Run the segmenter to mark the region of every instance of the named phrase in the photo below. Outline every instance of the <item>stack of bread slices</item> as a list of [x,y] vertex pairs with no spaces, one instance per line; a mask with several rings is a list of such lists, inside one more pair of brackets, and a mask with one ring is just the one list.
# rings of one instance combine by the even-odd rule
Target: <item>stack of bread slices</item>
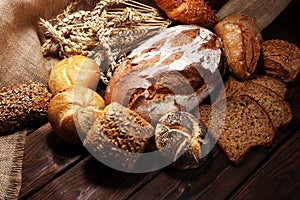
[[[286,90],[286,85],[278,80],[265,75],[257,75],[245,81],[239,81],[231,76],[225,83],[225,93],[220,93],[216,101],[210,105],[201,105],[197,114],[197,116],[208,130],[218,141],[218,146],[223,150],[230,161],[237,163],[242,160],[248,151],[255,146],[273,146],[278,128],[285,126],[292,120],[292,112],[289,103],[285,101],[287,89]],[[218,123],[213,123],[214,120],[218,120],[225,112],[225,119],[222,127],[220,127]]]

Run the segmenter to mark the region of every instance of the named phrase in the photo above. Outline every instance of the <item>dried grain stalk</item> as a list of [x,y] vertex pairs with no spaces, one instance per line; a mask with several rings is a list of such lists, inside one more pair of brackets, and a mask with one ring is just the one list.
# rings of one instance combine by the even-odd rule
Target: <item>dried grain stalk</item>
[[41,49],[46,56],[49,51],[55,47],[61,59],[79,54],[91,57],[99,64],[104,73],[101,78],[103,82],[107,83],[118,65],[118,60],[123,57],[135,47],[143,41],[168,27],[171,22],[161,16],[158,10],[152,7],[133,0],[103,0],[98,2],[92,10],[77,10],[78,2],[74,1],[60,14],[53,19],[49,20],[41,19],[40,23],[46,30],[45,34],[46,40]]

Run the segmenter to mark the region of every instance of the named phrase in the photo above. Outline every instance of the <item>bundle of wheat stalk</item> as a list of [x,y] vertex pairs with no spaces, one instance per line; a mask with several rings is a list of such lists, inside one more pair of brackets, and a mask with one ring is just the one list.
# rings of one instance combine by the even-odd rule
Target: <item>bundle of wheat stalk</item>
[[49,51],[55,47],[60,58],[64,58],[79,54],[93,58],[102,69],[103,73],[101,79],[105,83],[107,83],[118,65],[118,63],[124,56],[127,53],[146,39],[154,35],[168,27],[171,21],[162,17],[157,9],[139,2],[132,0],[100,0],[92,10],[76,10],[79,1],[72,2],[64,11],[55,18],[50,20],[41,19],[40,22],[45,29],[46,40],[42,47],[43,53],[46,55]]

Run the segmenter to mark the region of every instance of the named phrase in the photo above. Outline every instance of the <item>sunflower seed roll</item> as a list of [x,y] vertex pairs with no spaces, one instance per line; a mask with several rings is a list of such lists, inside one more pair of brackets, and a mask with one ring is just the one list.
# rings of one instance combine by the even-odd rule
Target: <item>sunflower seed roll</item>
[[34,83],[23,84],[11,86],[0,88],[0,134],[3,134],[5,132],[11,132],[25,127],[29,125],[35,125],[44,121],[47,117],[47,110],[52,94],[48,92],[47,88],[44,84],[36,82],[32,82]]

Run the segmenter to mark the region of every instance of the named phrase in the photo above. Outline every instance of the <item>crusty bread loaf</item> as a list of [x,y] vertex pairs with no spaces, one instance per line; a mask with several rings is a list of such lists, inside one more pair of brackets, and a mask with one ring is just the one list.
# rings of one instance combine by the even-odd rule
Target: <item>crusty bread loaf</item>
[[47,88],[44,84],[37,82],[31,83],[16,85],[0,88],[0,133],[8,133],[25,127],[31,125],[36,125],[46,120],[47,118],[47,111],[50,100],[52,97],[51,93],[47,89]]
[[77,55],[62,60],[57,63],[52,69],[49,76],[48,82],[49,88],[52,94],[55,95],[64,90],[75,85],[80,85],[92,89],[96,89],[98,82],[100,78],[100,69],[98,65],[97,65],[95,61],[87,57],[81,55]]
[[48,118],[51,125],[55,132],[65,141],[73,144],[77,144],[81,143],[81,140],[85,138],[85,136],[92,125],[98,114],[105,106],[104,101],[100,95],[94,91],[88,88],[80,86],[76,86],[67,89],[63,91],[54,96],[50,103],[48,111]]
[[237,91],[233,96],[235,96],[246,95],[251,97],[256,101],[263,107],[270,117],[271,120],[275,128],[278,128],[286,125],[291,121],[292,117],[292,112],[289,103],[288,103],[282,98],[274,92],[265,87],[255,83],[247,82],[246,81],[243,88]]
[[[242,160],[250,149],[256,146],[270,146],[274,143],[276,132],[268,115],[264,109],[255,101],[251,97],[245,96],[227,97],[226,106],[225,108],[223,104],[225,103],[224,99],[213,104],[213,109],[211,105],[206,105],[200,106],[197,116],[202,123],[215,138],[218,139],[218,146],[223,150],[230,161],[236,163]],[[219,122],[223,119],[218,119],[226,112],[225,122],[222,128]],[[214,123],[211,123],[211,114],[214,119]],[[214,133],[218,133],[221,127],[222,131],[220,135]]]
[[216,24],[217,20],[215,13],[210,7],[204,0],[155,0],[157,4],[161,9],[165,11],[169,18],[182,24],[195,24],[203,27],[210,28],[211,28]]
[[222,45],[220,39],[209,30],[193,25],[179,25],[168,29],[150,39],[134,50],[129,55],[116,71],[109,83],[106,92],[105,99],[107,105],[113,102],[118,102],[125,106],[127,106],[136,112],[149,122],[156,123],[161,116],[168,112],[181,110],[186,111],[191,110],[207,97],[212,90],[216,87],[221,80],[220,74],[222,75],[225,70],[223,63]]

